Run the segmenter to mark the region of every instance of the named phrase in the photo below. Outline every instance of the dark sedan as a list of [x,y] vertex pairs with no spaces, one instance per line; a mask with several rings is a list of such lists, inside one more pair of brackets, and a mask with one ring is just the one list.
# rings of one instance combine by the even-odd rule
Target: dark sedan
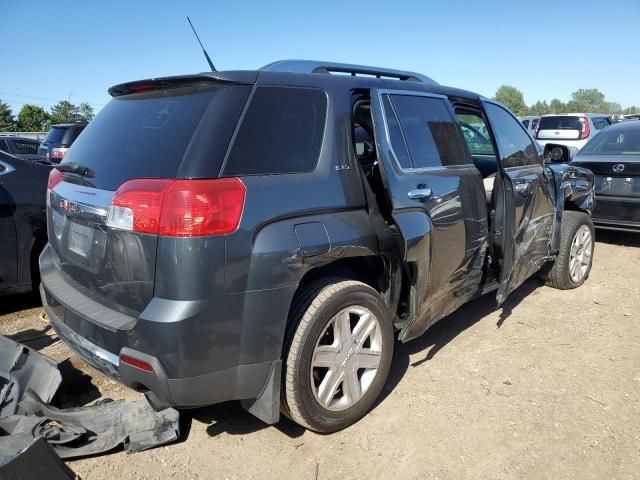
[[640,122],[622,122],[608,128],[599,133],[583,147],[571,164],[591,169],[596,177],[596,206],[592,216],[597,227],[609,229],[640,232]]
[[13,136],[2,136],[0,139],[0,150],[14,155],[19,158],[35,161],[39,161],[45,159],[39,153],[40,142],[39,141],[28,138]]
[[38,281],[38,257],[47,240],[46,219],[46,196],[47,184],[50,167],[34,162],[18,158],[13,155],[0,151],[0,294],[17,293],[31,291]]

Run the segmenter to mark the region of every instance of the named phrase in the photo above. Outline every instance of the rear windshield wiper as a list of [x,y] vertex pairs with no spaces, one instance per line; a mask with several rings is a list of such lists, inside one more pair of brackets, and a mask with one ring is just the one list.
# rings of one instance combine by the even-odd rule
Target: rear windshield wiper
[[95,177],[95,172],[88,167],[78,163],[71,162],[69,163],[61,164],[56,167],[59,171],[66,173],[70,173],[77,174],[83,177],[90,178]]

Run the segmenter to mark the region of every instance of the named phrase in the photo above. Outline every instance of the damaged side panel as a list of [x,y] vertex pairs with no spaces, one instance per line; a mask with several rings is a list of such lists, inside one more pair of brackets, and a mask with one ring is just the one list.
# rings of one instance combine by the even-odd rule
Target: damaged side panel
[[556,225],[552,243],[554,252],[559,249],[560,241],[560,231],[562,216],[563,212],[567,209],[585,211],[590,213],[595,206],[594,175],[590,170],[568,164],[550,164],[547,167],[552,174],[555,182],[556,200]]

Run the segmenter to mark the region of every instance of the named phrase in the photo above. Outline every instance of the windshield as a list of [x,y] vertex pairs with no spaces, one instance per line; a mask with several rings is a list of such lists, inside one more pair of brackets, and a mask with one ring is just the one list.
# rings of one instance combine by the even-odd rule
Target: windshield
[[193,135],[207,107],[224,88],[210,85],[191,85],[132,94],[115,98],[108,103],[85,129],[66,155],[63,163],[77,163],[92,170],[96,175],[89,180],[96,188],[114,190],[131,178],[171,178],[176,176]]
[[604,130],[595,137],[583,147],[581,154],[594,155],[640,155],[640,128],[629,128],[625,129]]

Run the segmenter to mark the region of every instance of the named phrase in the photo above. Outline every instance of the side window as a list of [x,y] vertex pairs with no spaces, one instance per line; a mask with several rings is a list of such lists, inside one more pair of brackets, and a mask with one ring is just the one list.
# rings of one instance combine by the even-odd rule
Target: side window
[[323,136],[327,107],[326,93],[316,89],[285,87],[259,87],[256,91],[245,115],[225,165],[223,174],[227,176],[260,175],[295,173],[303,173],[313,171],[317,165]]
[[464,138],[472,155],[488,155],[495,156],[493,145],[491,141],[485,121],[479,114],[472,111],[464,110],[456,110],[456,116],[463,133]]
[[495,136],[502,164],[504,168],[515,167],[529,165],[536,165],[540,163],[538,156],[537,150],[521,124],[510,114],[503,108],[491,103],[486,103],[485,108]]
[[[464,165],[466,160],[457,128],[444,101],[438,98],[407,95],[389,95],[392,106],[397,118],[408,151],[411,168],[422,168],[458,165]],[[399,158],[399,162],[403,166],[403,160]],[[395,147],[394,138],[391,145]],[[394,136],[390,129],[390,136]]]
[[539,120],[538,118],[532,120],[531,129],[531,130],[535,130],[538,124]]
[[5,152],[10,153],[6,140],[0,139],[0,150]]
[[529,126],[529,120],[527,119],[528,120],[524,120],[521,122],[525,128],[528,128]]
[[594,126],[597,130],[601,130],[606,127],[610,125],[610,124],[607,118],[603,117],[593,117],[592,120]]

